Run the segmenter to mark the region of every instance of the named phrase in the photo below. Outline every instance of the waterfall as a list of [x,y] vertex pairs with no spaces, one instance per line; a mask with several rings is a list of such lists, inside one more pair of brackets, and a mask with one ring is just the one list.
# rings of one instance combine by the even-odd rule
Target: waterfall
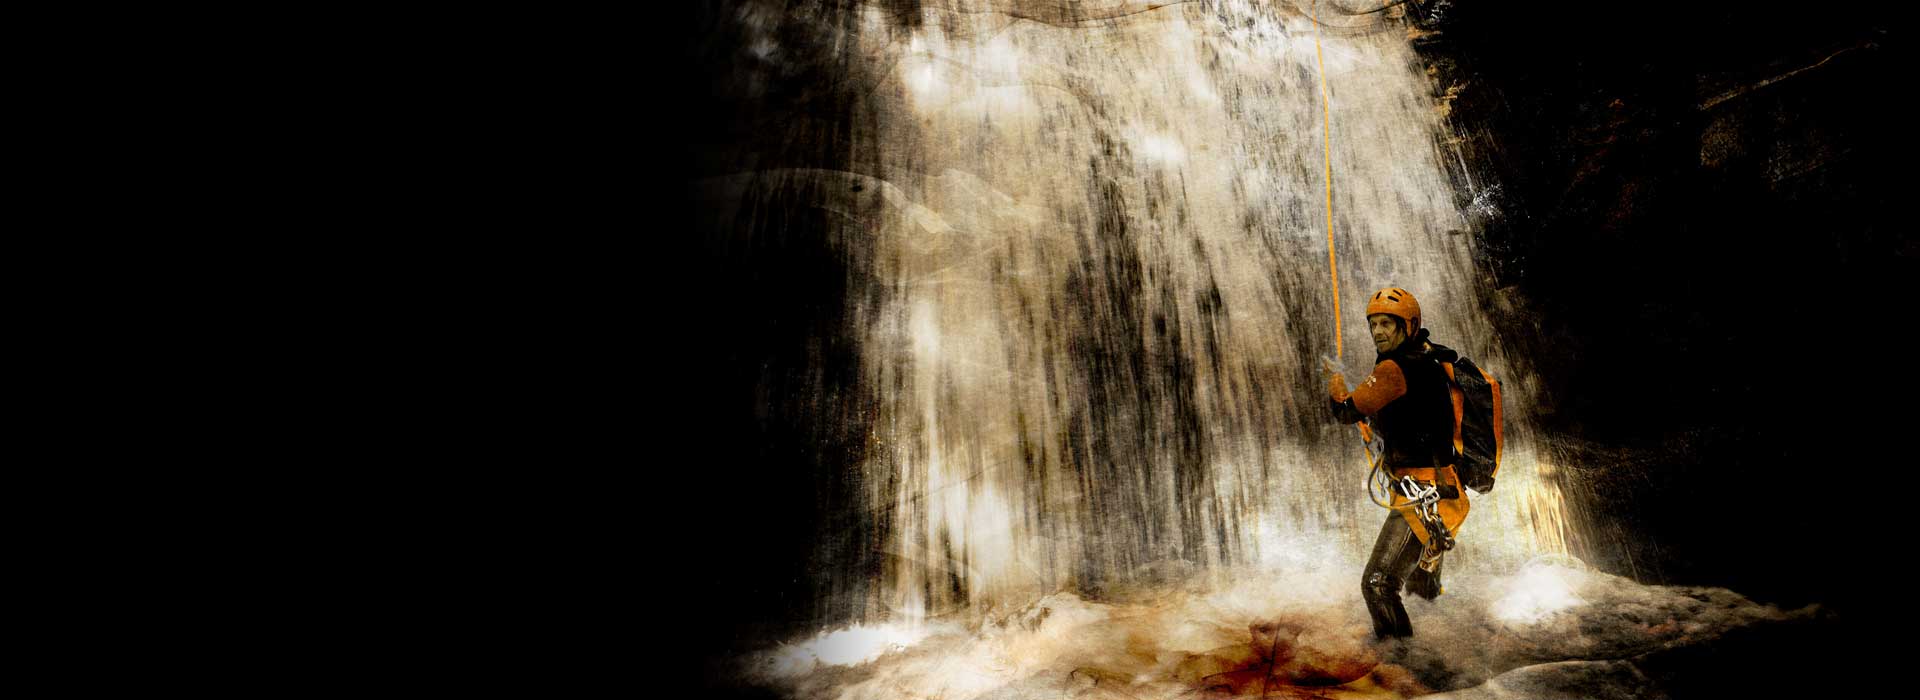
[[[1498,488],[1474,501],[1448,569],[1511,569],[1535,554],[1566,554],[1576,533],[1528,412],[1534,390],[1524,358],[1511,358],[1479,310],[1497,295],[1478,270],[1464,181],[1442,112],[1398,12],[1352,1],[1283,4],[1230,0],[1176,3],[952,1],[839,3],[812,39],[839,58],[865,102],[847,118],[848,169],[764,166],[707,183],[736,197],[742,212],[775,206],[816,209],[834,223],[829,245],[847,260],[846,330],[859,346],[858,388],[845,401],[865,423],[864,449],[845,467],[859,497],[828,518],[833,547],[818,558],[850,618],[912,622],[936,615],[988,613],[1060,590],[1115,597],[1200,577],[1267,575],[1328,567],[1359,569],[1384,516],[1360,487],[1367,470],[1352,428],[1330,422],[1318,357],[1336,348],[1324,165],[1330,160],[1333,257],[1338,262],[1339,319],[1348,377],[1364,376],[1374,356],[1361,310],[1370,291],[1390,285],[1413,291],[1435,340],[1475,359],[1505,382],[1506,450]],[[726,19],[747,26],[783,21],[749,6]],[[771,62],[785,49],[771,33],[749,49]]]

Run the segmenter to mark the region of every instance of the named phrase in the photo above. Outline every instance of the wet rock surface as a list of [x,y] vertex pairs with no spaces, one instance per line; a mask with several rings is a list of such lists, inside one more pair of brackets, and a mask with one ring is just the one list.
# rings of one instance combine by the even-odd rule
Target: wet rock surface
[[1374,641],[1356,591],[1343,591],[1352,576],[1318,573],[1248,577],[1208,589],[1180,590],[1147,603],[1111,605],[1056,593],[996,620],[968,626],[947,623],[919,640],[876,649],[870,659],[814,638],[740,660],[738,688],[790,698],[984,698],[1002,700],[1049,698],[1304,697],[1327,698],[1677,698],[1788,692],[1828,693],[1845,688],[1851,641],[1838,617],[1815,606],[1790,611],[1755,603],[1731,591],[1709,588],[1652,586],[1585,569],[1576,562],[1536,563],[1508,576],[1460,576],[1437,601],[1408,600],[1417,636],[1409,640]]

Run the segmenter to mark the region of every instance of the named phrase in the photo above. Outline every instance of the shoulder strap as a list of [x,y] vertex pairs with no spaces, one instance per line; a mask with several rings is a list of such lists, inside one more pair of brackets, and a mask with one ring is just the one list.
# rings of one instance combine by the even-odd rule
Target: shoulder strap
[[1456,455],[1464,454],[1462,431],[1464,399],[1464,393],[1455,379],[1455,368],[1452,362],[1442,362],[1441,365],[1444,369],[1448,380],[1448,392],[1452,409],[1453,417],[1452,446]]
[[1494,471],[1493,476],[1497,476],[1498,470],[1503,449],[1503,425],[1501,383],[1483,368],[1479,370],[1490,386],[1492,407],[1492,419],[1495,442]]

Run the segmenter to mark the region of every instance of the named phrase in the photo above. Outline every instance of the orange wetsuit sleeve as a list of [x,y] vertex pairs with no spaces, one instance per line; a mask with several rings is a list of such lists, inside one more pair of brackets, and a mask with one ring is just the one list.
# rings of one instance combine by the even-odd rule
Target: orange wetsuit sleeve
[[1351,398],[1351,405],[1362,414],[1373,417],[1384,407],[1406,393],[1405,375],[1393,360],[1384,360],[1375,367],[1372,374],[1363,381],[1360,386],[1348,394],[1343,376],[1335,373],[1330,386],[1331,399],[1337,404],[1344,403]]
[[1354,408],[1342,374],[1334,372],[1330,385],[1330,399],[1329,404],[1337,421],[1344,424],[1352,424],[1365,420],[1366,416]]

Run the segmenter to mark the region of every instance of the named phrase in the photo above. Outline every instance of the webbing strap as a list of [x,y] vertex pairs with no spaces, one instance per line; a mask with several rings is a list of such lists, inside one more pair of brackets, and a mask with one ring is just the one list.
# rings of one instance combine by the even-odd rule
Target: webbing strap
[[1453,425],[1452,444],[1456,455],[1464,455],[1462,431],[1464,396],[1455,379],[1455,369],[1453,363],[1442,363],[1449,380],[1449,394],[1453,412]]

